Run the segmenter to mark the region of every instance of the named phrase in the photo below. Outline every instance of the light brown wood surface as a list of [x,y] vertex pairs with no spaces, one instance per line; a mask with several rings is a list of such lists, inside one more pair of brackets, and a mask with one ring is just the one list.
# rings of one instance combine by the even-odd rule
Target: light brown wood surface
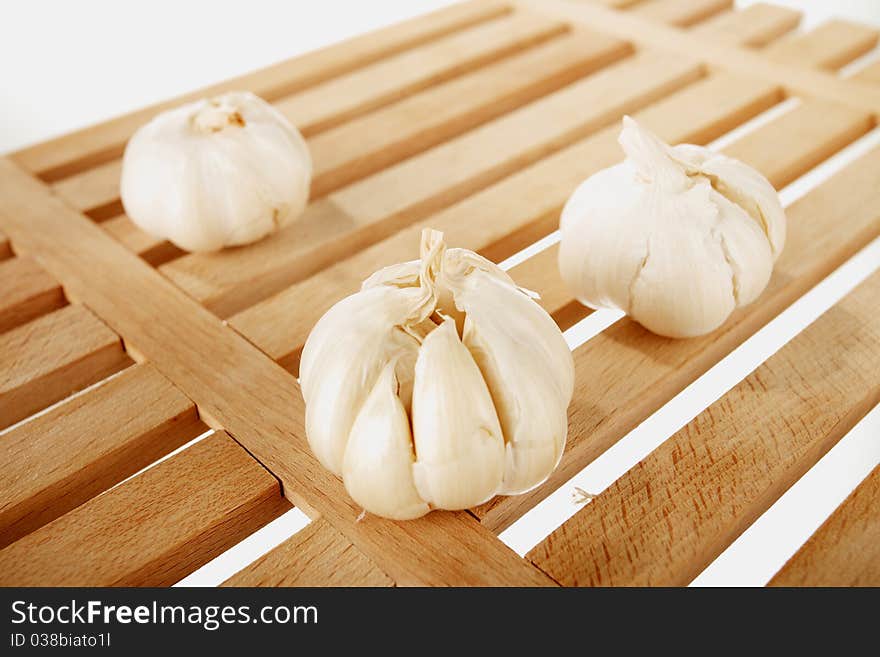
[[23,167],[49,181],[65,177],[84,169],[120,157],[125,143],[134,131],[158,113],[185,102],[231,90],[247,89],[270,101],[283,97],[371,63],[468,27],[510,13],[510,7],[502,0],[473,0],[359,36],[278,64],[120,117],[19,151],[11,157]]
[[880,85],[880,61],[875,61],[853,75],[852,79],[861,82],[871,84],[876,84]]
[[427,151],[348,186],[310,205],[299,221],[248,248],[228,250],[212,254],[191,254],[163,265],[160,270],[185,291],[221,316],[228,316],[326,266],[345,255],[369,245],[473,193],[588,134],[700,77],[700,68],[689,60],[655,53],[644,53],[599,71],[581,81]]
[[880,112],[880,89],[852,83],[829,73],[811,69],[807,63],[790,64],[770,60],[759,52],[713,40],[704,39],[699,34],[642,18],[632,12],[619,12],[588,2],[577,3],[566,0],[510,0],[516,7],[533,10],[605,33],[629,40],[640,47],[656,48],[689,56],[699,53],[700,59],[712,68],[750,77],[754,79],[783,85],[791,95],[801,95],[845,104],[855,109],[876,113]]
[[280,494],[278,482],[228,436],[215,434],[31,533],[0,551],[0,586],[169,586],[291,507]]
[[[295,379],[256,348],[113,239],[96,224],[48,193],[47,187],[24,173],[8,160],[0,158],[0,226],[25,252],[39,251],[46,270],[64,282],[69,292],[95,310],[132,347],[196,403],[201,418],[210,426],[224,429],[282,481],[285,496],[306,513],[323,516],[398,584],[547,585],[553,582],[509,549],[467,513],[433,514],[403,524],[373,517],[357,523],[360,511],[349,499],[340,480],[328,473],[312,455],[305,440],[303,399]],[[90,267],[82,267],[80,253],[92,253]],[[473,559],[473,551],[478,549],[481,559]]]
[[705,337],[677,341],[653,335],[626,317],[575,350],[576,389],[569,411],[569,437],[562,461],[545,484],[523,495],[499,498],[475,511],[485,524],[499,532],[583,468],[824,277],[880,234],[880,150],[873,150],[822,184],[787,209],[788,229],[786,248],[777,262],[769,286],[755,303],[736,310],[723,326]]
[[880,586],[880,465],[859,485],[798,551],[769,582],[769,586]]
[[71,304],[0,335],[0,429],[25,418],[76,391],[97,382],[131,363],[118,336],[82,305]]
[[25,257],[0,260],[0,279],[3,283],[0,287],[0,333],[4,332],[63,306],[66,302],[61,286],[43,271],[33,259]]
[[877,44],[879,30],[859,24],[837,19],[825,22],[806,34],[793,34],[765,48],[762,54],[776,61],[802,66],[805,61],[810,65],[833,70],[841,67],[869,51]]
[[299,586],[303,587],[326,586],[363,587],[393,586],[393,582],[341,534],[323,519],[318,519],[225,581],[224,586],[250,587],[255,586]]
[[[269,355],[296,371],[299,351],[314,323],[336,301],[357,290],[363,279],[382,266],[416,257],[420,231],[426,226],[443,231],[449,244],[475,250],[498,262],[558,227],[558,214],[566,199],[580,182],[595,171],[620,159],[620,149],[616,141],[619,128],[616,123],[591,137],[576,143],[445,210],[435,214],[287,289],[275,296],[233,317],[231,323]],[[692,84],[636,113],[636,118],[658,129],[672,141],[706,142],[775,103],[780,98],[775,88],[728,76],[713,77]],[[560,282],[555,291],[546,285],[541,275],[553,277],[558,268],[554,263],[550,271],[534,269],[537,278],[523,275],[523,268],[531,272],[531,266],[527,264],[514,274],[519,283],[547,296],[542,302],[553,311],[558,296],[570,297]],[[492,220],[474,221],[474,217],[486,217]],[[580,313],[572,307],[572,320]]]
[[528,557],[561,583],[571,585],[686,585],[820,458],[880,400],[880,326],[876,321],[876,309],[880,301],[880,274],[876,275],[828,312],[685,427],[609,487],[530,552]]
[[[495,20],[445,37],[316,86],[306,91],[278,100],[274,106],[308,137],[346,121],[421,91],[430,85],[436,85],[543,42],[566,31],[563,24],[533,16],[517,15]],[[86,211],[93,219],[102,220],[121,213],[118,184],[121,170],[121,160],[115,160],[58,181],[53,184],[54,191],[77,208]],[[329,191],[327,182],[321,178],[328,173],[317,152],[316,157],[316,176],[313,196]],[[621,44],[615,40],[599,38],[599,47],[613,42]],[[357,151],[356,143],[348,143],[344,152]]]
[[167,241],[149,234],[139,228],[126,215],[119,215],[102,223],[102,227],[113,237],[131,251],[137,254],[150,264],[157,266],[184,254],[185,252]]
[[711,17],[733,6],[733,0],[642,0],[630,8],[632,12],[647,19],[654,20],[680,27],[686,27]]
[[41,415],[11,430],[0,438],[0,548],[8,544],[81,504],[178,447],[207,428],[199,422],[195,406],[149,364],[136,364],[99,386],[70,399]]
[[0,261],[4,260],[11,257],[13,255],[10,243],[8,239],[4,234],[0,233]]
[[693,28],[694,33],[706,38],[733,45],[756,47],[764,46],[797,27],[801,17],[800,12],[789,8],[766,3],[757,3],[739,10],[727,11],[702,22]]

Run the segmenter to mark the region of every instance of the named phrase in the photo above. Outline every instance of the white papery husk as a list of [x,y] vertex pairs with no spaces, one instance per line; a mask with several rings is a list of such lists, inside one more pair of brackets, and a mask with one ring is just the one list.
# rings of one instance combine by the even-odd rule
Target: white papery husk
[[120,187],[121,198],[127,214],[138,226],[150,234],[170,241],[188,251],[212,251],[253,242],[287,225],[300,215],[307,204],[313,166],[307,145],[300,134],[277,109],[250,92],[231,92],[211,99],[201,100],[161,113],[137,131],[128,142],[123,159]]
[[768,284],[774,262],[784,245],[785,216],[776,192],[767,180],[745,164],[697,146],[685,145],[671,148],[627,117],[620,140],[628,159],[593,175],[578,187],[562,213],[559,261],[562,277],[578,299],[588,307],[621,309],[652,332],[671,337],[690,337],[704,334],[720,326],[735,308],[752,302]]
[[[310,444],[327,467],[341,462],[344,481],[354,500],[371,513],[397,519],[416,517],[433,508],[462,509],[481,504],[496,494],[521,492],[542,483],[556,466],[563,451],[567,426],[566,411],[573,390],[573,364],[569,349],[553,320],[497,266],[468,250],[445,248],[440,232],[424,232],[421,259],[384,268],[365,281],[361,291],[335,305],[316,325],[303,351],[301,374]],[[412,425],[402,422],[408,411]]]

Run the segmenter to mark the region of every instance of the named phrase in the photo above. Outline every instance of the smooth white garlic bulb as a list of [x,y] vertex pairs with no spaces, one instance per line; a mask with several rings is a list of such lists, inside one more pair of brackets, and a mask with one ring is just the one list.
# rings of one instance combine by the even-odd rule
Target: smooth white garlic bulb
[[213,251],[256,241],[288,224],[301,214],[307,203],[311,184],[312,164],[307,145],[298,131],[271,105],[249,92],[232,92],[210,99],[197,101],[160,114],[138,130],[129,141],[124,154],[120,186],[123,205],[130,219],[149,234],[168,240],[187,251]]
[[562,211],[559,262],[562,277],[578,300],[591,307],[620,309],[649,330],[668,337],[690,337],[705,334],[720,326],[736,307],[748,304],[759,296],[768,283],[774,263],[785,246],[786,218],[776,190],[762,175],[744,163],[701,147],[687,144],[671,147],[626,116],[619,141],[627,157],[622,163],[597,172],[578,187]]
[[560,331],[550,316],[493,263],[466,249],[447,249],[439,232],[426,230],[422,235],[421,260],[385,267],[366,280],[360,291],[338,302],[316,324],[303,348],[299,379],[306,404],[306,429],[311,449],[326,468],[341,476],[351,497],[369,513],[400,520],[420,517],[432,509],[458,510],[475,506],[498,494],[517,494],[537,486],[547,478],[561,459],[567,432],[567,408],[573,392],[574,374],[572,355]]

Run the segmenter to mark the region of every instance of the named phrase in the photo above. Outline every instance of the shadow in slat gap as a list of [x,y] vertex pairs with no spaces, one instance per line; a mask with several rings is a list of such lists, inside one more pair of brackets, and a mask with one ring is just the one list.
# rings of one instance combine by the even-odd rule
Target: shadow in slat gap
[[880,44],[874,48],[838,70],[841,77],[848,78],[857,74],[874,63],[880,60]]
[[880,237],[862,250],[690,385],[580,472],[501,534],[500,538],[522,556],[581,508],[572,502],[572,494],[576,486],[595,495],[601,492],[738,383],[871,274],[880,268]]
[[174,586],[191,587],[218,586],[251,563],[264,555],[306,527],[311,520],[298,508],[293,508],[249,536],[245,539],[178,582]]
[[872,470],[880,461],[880,405],[866,416],[720,555],[692,582],[690,586],[763,586],[808,539]]
[[[601,492],[697,415],[728,391],[872,273],[880,268],[880,237],[850,259],[652,415],[579,473],[499,535],[502,540],[520,554],[524,554],[575,513],[579,507],[572,503],[571,497],[575,486],[594,494]],[[876,128],[782,190],[780,194],[789,204],[880,143],[880,129]]]

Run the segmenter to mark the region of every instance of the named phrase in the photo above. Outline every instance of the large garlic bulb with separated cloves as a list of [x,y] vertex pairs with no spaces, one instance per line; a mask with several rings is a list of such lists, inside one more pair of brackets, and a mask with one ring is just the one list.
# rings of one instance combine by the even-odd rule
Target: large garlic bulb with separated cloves
[[306,429],[311,449],[325,467],[342,477],[350,496],[369,513],[400,520],[419,517],[432,509],[464,509],[483,503],[497,494],[517,494],[543,483],[559,462],[567,434],[567,407],[572,396],[574,373],[571,353],[560,331],[548,314],[498,266],[467,249],[446,248],[440,232],[424,230],[420,260],[385,267],[365,281],[360,291],[338,302],[317,322],[303,349],[299,377],[306,404]]
[[620,309],[651,331],[668,337],[688,337],[706,334],[721,325],[736,307],[750,303],[762,293],[785,242],[786,220],[777,192],[761,174],[741,162],[695,145],[670,146],[626,116],[619,141],[627,157],[622,163],[595,173],[577,188],[562,212],[559,260],[561,275],[573,293],[585,306]]
[[130,140],[124,154],[121,179],[121,197],[126,213],[141,228],[152,235],[166,239],[187,251],[212,251],[256,241],[286,225],[303,212],[308,200],[312,171],[312,164],[308,149],[299,132],[271,105],[249,92],[232,92],[213,98],[194,102],[160,114],[137,131]]

